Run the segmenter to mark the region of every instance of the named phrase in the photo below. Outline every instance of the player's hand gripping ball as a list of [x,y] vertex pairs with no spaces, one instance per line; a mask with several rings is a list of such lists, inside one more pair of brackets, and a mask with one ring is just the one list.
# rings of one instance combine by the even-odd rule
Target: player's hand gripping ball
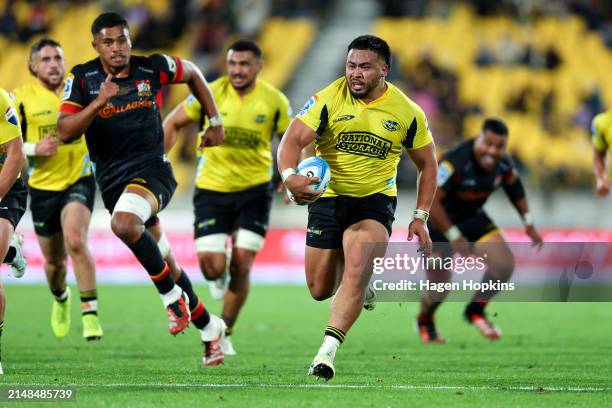
[[[331,171],[326,160],[317,156],[310,157],[303,160],[299,163],[296,169],[296,173],[303,176],[312,177],[316,177],[320,180],[318,183],[310,185],[310,188],[316,191],[321,191],[321,195],[319,197],[324,193],[328,186],[331,178]],[[295,202],[295,198],[288,188],[287,190],[287,194],[290,200]]]

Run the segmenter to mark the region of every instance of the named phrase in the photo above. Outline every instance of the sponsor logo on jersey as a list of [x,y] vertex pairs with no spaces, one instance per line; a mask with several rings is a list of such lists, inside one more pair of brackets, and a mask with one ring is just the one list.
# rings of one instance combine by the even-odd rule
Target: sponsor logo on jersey
[[254,119],[256,123],[264,123],[266,121],[267,117],[265,114],[258,114],[260,115],[256,115]]
[[381,159],[386,159],[389,152],[392,146],[392,142],[374,134],[367,132],[348,132],[344,133],[340,133],[338,137],[338,141],[335,147],[337,150],[358,155]]
[[5,118],[7,122],[15,126],[19,127],[19,123],[16,111],[15,111],[14,107],[10,106],[6,110],[5,114]]
[[37,112],[32,114],[32,117],[34,117],[46,115],[50,114],[53,112],[50,110],[45,110],[43,111]]
[[246,149],[254,149],[258,147],[260,143],[261,137],[261,133],[258,131],[254,131],[249,129],[236,127],[225,127],[225,139],[223,145],[237,148]]
[[352,119],[356,116],[353,115],[347,114],[346,115],[342,115],[335,118],[333,122],[336,123],[336,122],[347,121]]
[[144,97],[146,96],[150,96],[152,95],[150,83],[150,80],[137,80],[135,81],[138,94],[138,96]]
[[105,107],[101,109],[98,115],[102,118],[106,119],[118,113],[122,113],[137,109],[146,108],[150,108],[153,106],[153,102],[150,100],[144,100],[142,101],[136,101],[126,104],[117,106],[110,104],[105,105]]
[[208,219],[205,219],[198,223],[197,226],[198,229],[208,229],[208,228],[213,226],[216,225],[216,218],[212,218]]
[[66,78],[65,80],[65,84],[62,99],[62,101],[65,101],[69,99],[71,94],[73,84],[74,76],[71,72]]
[[58,129],[56,124],[53,124],[49,125],[39,126],[39,137],[42,139],[45,135],[49,134],[54,137],[59,138],[59,134]]
[[439,186],[443,186],[448,180],[452,175],[454,171],[454,169],[453,165],[449,162],[445,160],[440,163],[438,167],[437,184]]
[[397,131],[400,127],[399,123],[398,122],[393,120],[389,120],[383,119],[381,122],[384,128],[389,131],[392,132]]
[[150,69],[145,68],[140,66],[138,66],[138,69],[142,71],[150,74],[154,74],[154,71]]
[[89,71],[85,73],[86,78],[87,77],[95,75],[99,73],[98,69],[93,71]]
[[315,95],[308,99],[308,100],[298,114],[298,116],[303,116],[316,104],[318,100],[318,97],[319,96]]

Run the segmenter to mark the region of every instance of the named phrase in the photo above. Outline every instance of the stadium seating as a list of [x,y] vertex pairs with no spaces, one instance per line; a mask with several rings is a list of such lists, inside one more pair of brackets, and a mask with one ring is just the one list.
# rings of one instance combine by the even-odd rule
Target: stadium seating
[[[521,24],[506,16],[482,18],[476,15],[468,7],[458,6],[446,19],[436,18],[417,19],[407,17],[378,19],[374,24],[372,31],[388,40],[402,68],[408,73],[424,50],[430,53],[435,63],[453,70],[459,78],[459,99],[466,105],[479,105],[482,113],[468,118],[464,124],[464,135],[472,135],[476,133],[483,117],[494,115],[507,118],[511,132],[510,148],[537,176],[544,176],[560,168],[569,169],[577,179],[590,173],[591,157],[588,129],[576,127],[571,120],[579,112],[583,96],[595,86],[601,91],[604,107],[612,106],[612,78],[609,74],[609,68],[612,64],[612,55],[597,34],[587,30],[582,20],[571,16],[564,19],[543,17],[529,24]],[[530,69],[523,65],[504,66],[500,65],[479,66],[475,63],[479,46],[495,47],[505,38],[519,44],[528,44],[539,51],[553,45],[563,61],[557,70]],[[556,97],[551,117],[559,119],[558,130],[548,132],[541,124],[540,107],[537,101],[528,101],[529,111],[521,114],[506,111],[505,102],[527,85],[538,95],[554,90]]]

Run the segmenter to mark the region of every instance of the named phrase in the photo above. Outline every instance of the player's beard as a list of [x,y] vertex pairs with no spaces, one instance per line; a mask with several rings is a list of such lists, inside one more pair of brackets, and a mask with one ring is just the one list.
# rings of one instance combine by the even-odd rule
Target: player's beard
[[354,98],[359,99],[363,99],[370,95],[378,85],[378,82],[374,81],[370,83],[364,82],[363,88],[359,91],[358,92],[353,90],[349,82],[349,91]]
[[232,81],[232,87],[237,91],[243,91],[250,88],[253,84],[254,83],[254,79],[250,81],[238,86],[239,85],[235,85]]
[[[61,85],[64,78],[63,72],[58,71],[54,71],[50,73],[45,77],[39,77],[40,81],[44,83],[44,84],[47,88],[52,89],[59,87]],[[53,77],[52,74],[56,74]]]

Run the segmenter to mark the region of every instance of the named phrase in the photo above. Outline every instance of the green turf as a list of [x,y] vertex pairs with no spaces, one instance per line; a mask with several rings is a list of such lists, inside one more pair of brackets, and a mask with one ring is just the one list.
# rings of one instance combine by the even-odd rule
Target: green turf
[[[6,286],[7,312],[2,340],[2,352],[5,375],[0,378],[0,387],[33,384],[48,386],[75,385],[77,394],[77,405],[90,407],[103,406],[226,406],[362,406],[382,407],[393,406],[611,406],[612,399],[612,303],[496,303],[489,309],[504,331],[504,339],[494,344],[481,338],[474,329],[460,320],[462,304],[450,303],[443,306],[438,317],[441,333],[451,341],[445,346],[422,345],[411,327],[417,306],[413,304],[381,303],[374,312],[364,312],[336,356],[337,376],[327,385],[306,376],[307,368],[319,345],[326,321],[329,302],[314,302],[303,287],[255,286],[234,335],[234,344],[240,355],[228,358],[222,367],[201,368],[199,334],[191,327],[186,334],[174,338],[167,334],[165,313],[152,286],[105,286],[100,288],[100,314],[106,334],[101,342],[87,344],[80,336],[81,325],[76,301],[73,305],[73,326],[68,338],[55,339],[49,326],[50,296],[44,286]],[[216,313],[220,304],[205,297],[207,305]]]

